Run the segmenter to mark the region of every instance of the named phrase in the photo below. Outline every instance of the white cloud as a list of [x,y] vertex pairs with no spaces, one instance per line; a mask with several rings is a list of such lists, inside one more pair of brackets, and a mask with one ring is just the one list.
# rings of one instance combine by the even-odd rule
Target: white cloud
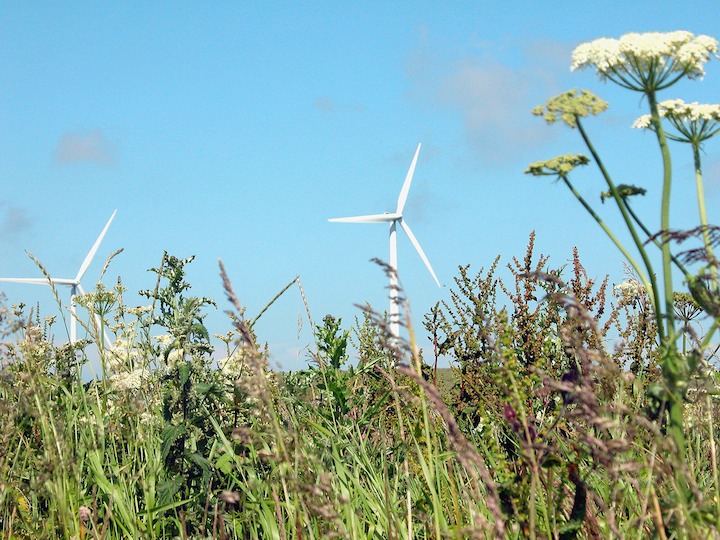
[[73,132],[64,134],[61,138],[55,151],[55,159],[58,163],[69,164],[88,162],[103,165],[112,165],[115,161],[115,156],[116,144],[112,141],[108,139],[100,129],[96,129],[88,132]]
[[329,96],[325,95],[317,98],[313,103],[313,107],[318,111],[329,114],[340,112],[348,112],[360,114],[364,112],[365,108],[361,105],[343,104],[339,104]]
[[[529,149],[543,144],[553,132],[529,113],[531,109],[561,91],[559,79],[569,72],[570,45],[551,41],[519,42],[511,40],[498,50],[509,59],[500,61],[487,49],[455,59],[441,58],[425,45],[413,53],[408,65],[408,75],[413,85],[411,96],[441,108],[452,110],[462,121],[465,137],[472,150],[488,161],[498,163],[523,158]],[[483,49],[490,48],[493,44],[484,44]]]
[[31,228],[32,223],[25,209],[13,205],[6,201],[0,201],[0,232],[11,237],[15,236]]
[[335,111],[335,106],[331,98],[327,96],[321,96],[315,100],[314,105],[315,109],[322,112],[331,113]]

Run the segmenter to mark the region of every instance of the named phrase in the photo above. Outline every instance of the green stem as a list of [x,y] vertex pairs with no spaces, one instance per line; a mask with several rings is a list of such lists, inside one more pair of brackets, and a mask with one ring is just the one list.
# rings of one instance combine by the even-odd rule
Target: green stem
[[[656,278],[648,255],[643,243],[639,237],[637,231],[633,225],[633,221],[624,202],[603,163],[596,151],[583,127],[579,117],[577,117],[577,126],[583,140],[594,159],[604,178],[625,222],[627,227],[640,254],[648,274],[649,280],[643,280],[646,289],[652,301],[656,321],[658,330],[658,338],[662,344],[665,338],[662,313],[660,307],[660,297]],[[629,256],[624,253],[627,258]]]
[[672,180],[672,164],[666,137],[660,118],[656,96],[654,90],[648,90],[646,94],[650,105],[651,118],[660,148],[663,162],[663,177],[661,207],[661,225],[662,240],[661,244],[663,280],[665,300],[665,316],[667,335],[666,345],[671,351],[675,351],[677,347],[675,340],[675,328],[673,298],[673,287],[671,265],[671,255],[668,234],[670,227],[670,203]]
[[600,226],[606,234],[632,266],[638,277],[642,281],[647,291],[649,284],[648,279],[637,262],[624,246],[605,223],[570,182],[565,176],[561,176],[562,179],[573,194],[586,210]]
[[[703,236],[707,257],[710,262],[714,261],[714,253],[712,247],[708,225],[707,213],[705,203],[705,199],[703,179],[701,165],[699,142],[692,142],[694,160],[697,197],[700,222],[703,227]],[[716,287],[718,283],[718,270],[716,264],[711,264],[710,268],[713,284]]]
[[[629,204],[625,201],[626,208],[635,222],[641,229],[649,238],[653,236],[649,230],[640,219]],[[673,262],[676,266],[683,274],[686,278],[690,276],[690,274],[686,268],[677,258],[677,257],[671,254],[671,258]],[[652,239],[653,244],[660,248],[662,244],[655,238]]]
[[709,347],[715,332],[717,330],[720,328],[720,318],[716,318],[715,321],[706,334],[703,339],[698,348],[703,351]]
[[[655,90],[649,88],[646,92],[651,112],[651,119],[661,152],[663,164],[663,178],[661,204],[661,245],[666,331],[666,339],[661,341],[661,349],[660,364],[664,381],[667,388],[668,420],[668,433],[676,444],[677,457],[681,462],[685,459],[686,449],[686,441],[684,433],[684,397],[690,375],[686,358],[678,353],[677,335],[675,327],[674,298],[669,237],[670,225],[670,204],[672,180],[672,166],[670,153],[659,113]],[[686,481],[679,477],[680,495],[686,502],[690,496]]]

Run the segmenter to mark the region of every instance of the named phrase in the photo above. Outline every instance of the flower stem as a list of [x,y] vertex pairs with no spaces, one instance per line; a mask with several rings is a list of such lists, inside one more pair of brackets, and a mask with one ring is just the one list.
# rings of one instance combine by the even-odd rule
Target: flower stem
[[[675,442],[678,459],[684,460],[686,451],[686,441],[684,433],[684,399],[690,375],[687,360],[678,352],[677,337],[675,328],[674,301],[669,234],[670,226],[670,204],[672,180],[672,166],[670,153],[659,113],[655,90],[649,87],[646,91],[651,113],[651,119],[661,152],[663,164],[663,176],[661,206],[661,246],[665,309],[666,339],[661,341],[660,365],[667,390],[668,418],[668,433]],[[689,491],[686,483],[679,477],[680,494],[686,501],[689,497]]]
[[649,281],[642,269],[637,262],[597,213],[593,209],[571,183],[566,176],[561,176],[562,179],[576,198],[586,210],[600,226],[606,234],[627,260],[634,270],[644,285],[646,290],[649,290],[649,295],[652,300],[652,294],[653,290],[650,286]]
[[[700,222],[703,227],[703,238],[708,261],[714,261],[714,254],[710,238],[710,233],[708,229],[708,224],[707,213],[705,203],[705,198],[699,144],[698,142],[692,142],[694,161],[697,197]],[[713,284],[716,288],[718,284],[718,270],[715,264],[711,264],[710,268]]]
[[[644,278],[643,282],[652,302],[658,330],[658,336],[661,343],[663,342],[665,337],[662,314],[660,307],[660,299],[658,287],[655,275],[648,255],[643,243],[640,239],[632,219],[624,202],[603,163],[596,151],[583,127],[579,117],[577,117],[577,127],[587,147],[601,172],[618,207],[636,246],[640,254],[648,274],[649,280]],[[628,261],[632,261],[625,250],[624,254]]]
[[[649,230],[640,219],[629,204],[624,200],[627,210],[635,222],[641,229],[649,238],[653,236]],[[677,258],[677,257],[671,254],[671,260],[676,266],[683,274],[686,278],[690,275],[688,271],[684,265]],[[650,241],[659,248],[661,247],[661,243],[655,238]]]
[[654,90],[648,90],[646,94],[648,98],[651,114],[651,119],[660,147],[663,163],[663,177],[661,207],[661,229],[662,239],[661,246],[665,304],[665,317],[667,336],[667,346],[672,351],[676,350],[673,297],[673,288],[671,266],[671,255],[668,234],[670,227],[670,203],[672,180],[672,169],[671,158],[666,137],[660,118],[656,96]]

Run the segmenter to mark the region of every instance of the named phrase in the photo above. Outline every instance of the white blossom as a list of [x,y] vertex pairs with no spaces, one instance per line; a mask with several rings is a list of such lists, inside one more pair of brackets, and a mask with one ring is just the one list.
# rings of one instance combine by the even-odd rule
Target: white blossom
[[[682,142],[694,142],[698,143],[711,137],[720,131],[720,104],[701,104],[697,102],[687,103],[680,99],[671,99],[658,103],[658,112],[660,117],[667,119],[682,135],[668,134],[669,138]],[[652,129],[651,115],[647,114],[638,118],[633,124],[632,128]]]
[[134,347],[132,341],[130,340],[119,338],[115,342],[111,348],[106,351],[106,357],[107,367],[111,370],[115,372],[121,371],[123,368],[130,369],[135,365],[135,361],[139,358],[139,353]]
[[114,375],[110,378],[110,382],[113,387],[118,390],[136,390],[141,388],[143,382],[149,378],[150,374],[146,369],[136,369],[128,373],[119,373]]
[[243,349],[239,349],[226,358],[218,359],[218,365],[222,373],[230,379],[238,379],[242,376],[247,374],[247,355]]
[[642,284],[637,280],[631,279],[614,286],[613,291],[614,296],[620,300],[633,301],[638,299],[647,294]]
[[633,122],[631,127],[634,129],[644,129],[651,128],[652,125],[651,120],[651,114],[647,114],[641,116]]
[[672,84],[685,74],[690,78],[701,78],[705,75],[704,64],[709,60],[711,55],[717,55],[718,43],[716,39],[703,35],[696,36],[686,30],[666,33],[653,32],[647,33],[629,33],[618,39],[602,38],[579,45],[572,53],[571,70],[594,68],[601,80],[609,79],[629,89],[644,91],[662,89]]
[[156,341],[161,345],[169,345],[174,341],[174,337],[168,334],[163,334],[165,335],[161,335],[153,336]]
[[125,311],[130,314],[139,317],[143,315],[152,311],[152,307],[153,306],[150,305],[146,306],[137,306],[133,308],[129,308]]

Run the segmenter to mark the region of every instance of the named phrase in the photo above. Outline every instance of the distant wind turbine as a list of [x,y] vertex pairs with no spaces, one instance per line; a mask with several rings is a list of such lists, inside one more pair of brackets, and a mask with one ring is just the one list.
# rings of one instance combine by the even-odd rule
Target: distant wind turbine
[[[75,278],[0,278],[0,281],[5,282],[24,283],[46,285],[50,282],[54,285],[62,285],[70,287],[71,299],[70,310],[71,314],[70,329],[70,342],[74,344],[77,340],[77,317],[75,296],[78,294],[86,294],[80,282],[92,261],[117,211],[115,210],[84,260]],[[106,334],[105,341],[110,342]]]
[[403,211],[408,195],[421,145],[419,144],[416,151],[399,195],[396,211],[392,213],[388,213],[329,219],[330,222],[373,223],[390,223],[389,243],[390,247],[389,263],[390,327],[391,334],[395,338],[399,338],[399,301],[398,296],[399,284],[397,270],[397,243],[396,230],[398,223],[402,227],[438,286],[440,288],[440,283],[429,261],[411,229],[403,219]]

